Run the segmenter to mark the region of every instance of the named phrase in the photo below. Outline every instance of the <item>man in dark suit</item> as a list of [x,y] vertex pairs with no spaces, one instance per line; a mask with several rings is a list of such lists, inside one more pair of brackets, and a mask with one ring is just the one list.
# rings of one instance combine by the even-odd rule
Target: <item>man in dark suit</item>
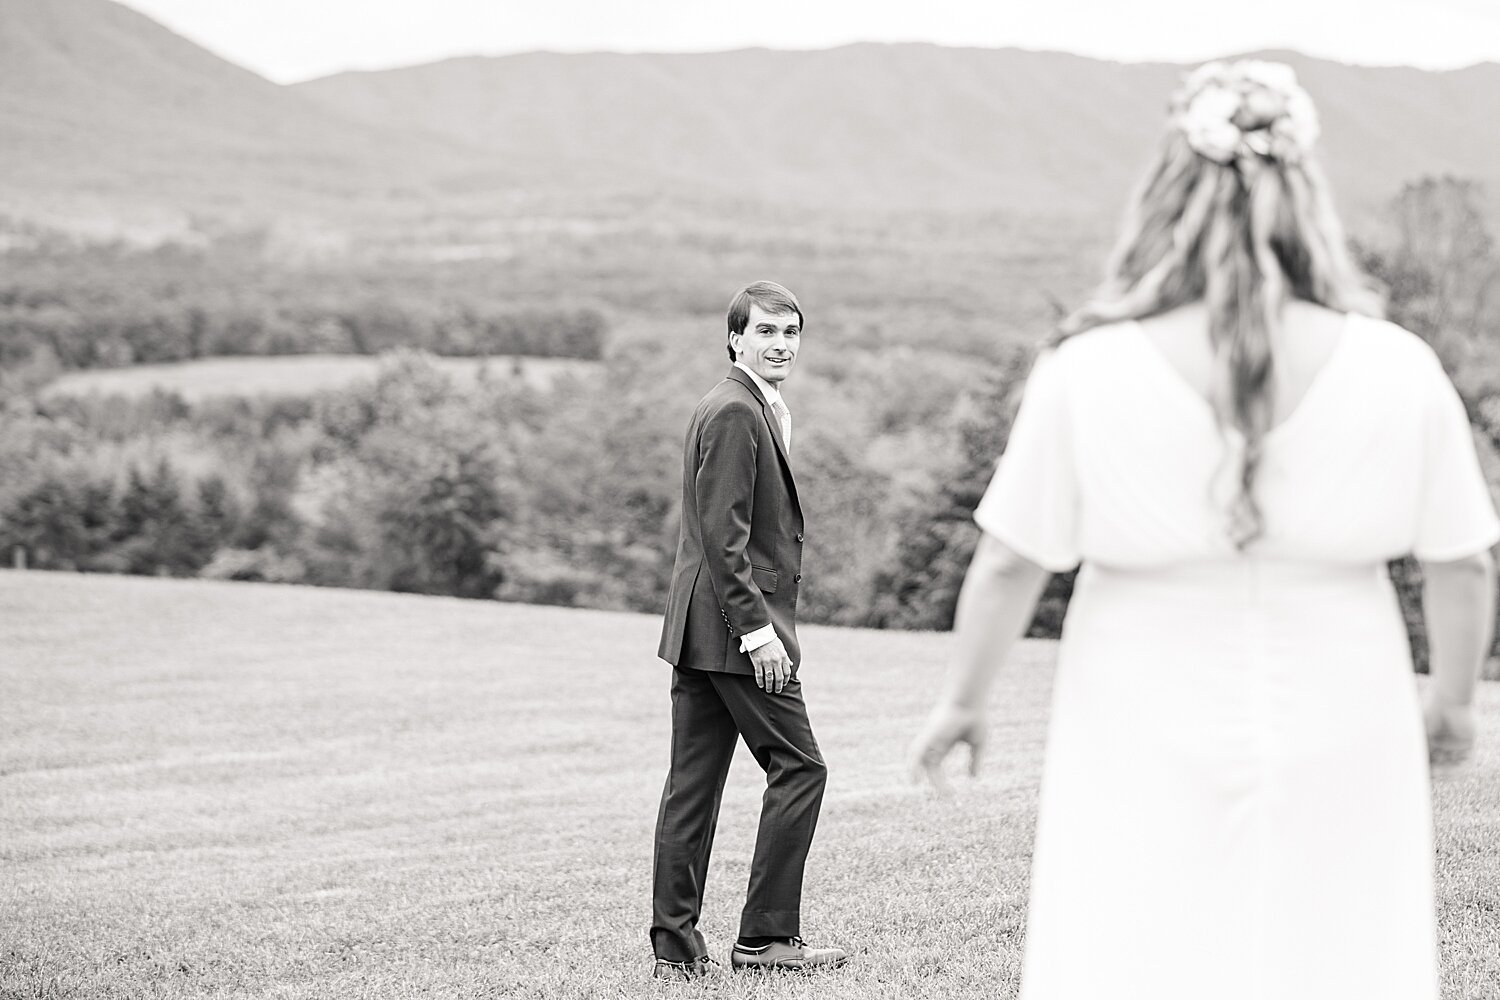
[[791,417],[778,391],[793,369],[800,344],[803,316],[793,293],[772,282],[755,282],[737,293],[728,309],[728,349],[733,368],[697,405],[685,441],[681,532],[658,655],[673,665],[671,758],[655,834],[652,939],[656,978],[689,979],[706,974],[714,963],[697,928],[721,796],[737,738],[743,738],[768,780],[744,909],[730,962],[735,967],[803,968],[840,965],[847,955],[840,949],[808,947],[800,938],[800,901],[803,873],[823,794],[826,769],[808,719],[798,676],[801,658],[795,627],[803,541],[803,518],[790,463]]

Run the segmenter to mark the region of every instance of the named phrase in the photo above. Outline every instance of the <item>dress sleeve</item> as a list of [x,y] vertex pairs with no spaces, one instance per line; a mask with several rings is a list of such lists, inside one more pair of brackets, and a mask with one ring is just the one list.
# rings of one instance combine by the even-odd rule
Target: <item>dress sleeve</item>
[[1022,556],[1053,572],[1066,572],[1080,562],[1077,539],[1078,491],[1062,368],[1054,349],[1038,357],[1027,382],[1021,404],[997,469],[973,516],[981,528]]
[[1433,359],[1424,415],[1424,473],[1420,511],[1412,552],[1418,559],[1435,562],[1448,561],[1472,555],[1492,546],[1500,539],[1500,529],[1491,496],[1477,456],[1473,434],[1461,400],[1439,364]]

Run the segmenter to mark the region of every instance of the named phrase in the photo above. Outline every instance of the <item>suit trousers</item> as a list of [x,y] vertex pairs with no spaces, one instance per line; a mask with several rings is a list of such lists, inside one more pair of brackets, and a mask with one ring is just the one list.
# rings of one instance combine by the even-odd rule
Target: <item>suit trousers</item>
[[809,722],[799,680],[790,682],[779,694],[767,693],[751,676],[676,667],[673,675],[671,760],[658,814],[654,846],[652,947],[657,958],[686,962],[708,953],[697,925],[702,909],[706,875],[725,782],[737,738],[741,736],[767,778],[740,932],[743,937],[790,937],[800,935],[800,903],[804,867],[814,833],[826,781],[826,768]]

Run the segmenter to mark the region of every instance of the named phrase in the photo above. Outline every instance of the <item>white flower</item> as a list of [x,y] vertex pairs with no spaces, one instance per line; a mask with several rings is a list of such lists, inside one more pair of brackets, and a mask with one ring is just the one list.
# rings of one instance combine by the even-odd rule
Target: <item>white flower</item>
[[1238,149],[1241,133],[1231,120],[1239,105],[1239,96],[1215,83],[1205,87],[1193,96],[1179,120],[1179,126],[1185,134],[1191,146],[1201,154],[1219,162],[1227,162],[1233,158]]
[[1310,149],[1320,134],[1320,125],[1316,109],[1309,95],[1301,87],[1295,87],[1287,96],[1286,112],[1283,119],[1288,135],[1304,150]]
[[1195,122],[1227,121],[1231,119],[1238,107],[1240,98],[1236,93],[1216,84],[1204,88],[1197,93],[1188,105],[1187,114],[1188,119]]
[[1202,65],[1184,76],[1183,91],[1189,95],[1195,94],[1207,84],[1220,81],[1228,69],[1228,64],[1222,61],[1213,61]]
[[1294,163],[1309,151],[1319,135],[1317,113],[1307,93],[1297,83],[1294,71],[1288,65],[1260,60],[1243,60],[1232,63],[1211,62],[1185,75],[1183,87],[1173,96],[1174,122],[1196,153],[1224,164],[1252,155]]
[[1237,74],[1245,80],[1285,96],[1301,89],[1298,85],[1294,70],[1286,64],[1260,60],[1242,60],[1235,63],[1232,68]]

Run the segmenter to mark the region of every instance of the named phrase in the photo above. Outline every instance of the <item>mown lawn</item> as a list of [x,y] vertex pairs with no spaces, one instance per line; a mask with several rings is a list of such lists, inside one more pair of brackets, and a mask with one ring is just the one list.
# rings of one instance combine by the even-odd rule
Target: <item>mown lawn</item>
[[[674,991],[648,981],[650,835],[667,752],[667,667],[654,660],[657,620],[645,616],[302,588],[0,571],[0,997],[566,998],[709,995],[715,997],[1014,997],[1053,646],[1028,642],[995,690],[994,742],[985,775],[942,802],[905,784],[901,757],[942,670],[945,636],[808,628],[806,694],[832,776],[806,884],[806,936],[851,947],[856,960],[842,972],[814,977],[733,976]],[[1481,691],[1488,737],[1474,766],[1437,786],[1446,999],[1500,997],[1500,684]],[[741,903],[762,781],[743,751],[730,777],[712,869],[705,930],[722,960]]]

